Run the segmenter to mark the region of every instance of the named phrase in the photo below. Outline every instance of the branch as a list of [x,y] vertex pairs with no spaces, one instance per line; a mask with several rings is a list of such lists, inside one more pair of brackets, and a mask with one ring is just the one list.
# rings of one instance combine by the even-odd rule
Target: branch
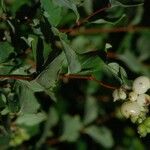
[[48,139],[46,142],[46,144],[51,145],[55,145],[60,143],[61,142],[58,138],[54,138],[52,139]]
[[60,79],[65,79],[63,78],[72,79],[78,79],[85,80],[94,81],[101,85],[102,86],[109,89],[113,89],[113,90],[119,87],[115,86],[114,86],[107,83],[105,83],[102,81],[98,80],[94,77],[90,75],[90,76],[77,75],[73,74],[66,74],[64,75],[60,75]]
[[[76,23],[72,28],[66,30],[65,33],[69,33],[77,29],[91,18],[97,14],[101,12],[106,10],[111,7],[110,3],[108,4],[107,5],[107,6],[103,8],[101,8],[93,13],[82,20],[77,22]],[[62,30],[59,30],[63,32],[63,28]]]
[[77,22],[77,26],[80,26],[86,22],[91,18],[101,12],[106,10],[111,7],[110,2],[106,7],[102,8],[101,8],[90,15],[82,20],[83,21],[79,21]]
[[9,79],[22,80],[30,81],[34,79],[34,76],[32,75],[0,75],[0,79]]
[[129,32],[138,32],[147,30],[150,31],[150,28],[148,27],[141,27],[143,26],[139,27],[130,26],[126,27],[121,27],[106,29],[108,28],[93,28],[80,30],[78,29],[60,29],[61,32],[66,32],[64,33],[70,32],[69,35],[74,36],[79,35],[83,35],[81,34],[85,35],[92,34],[107,33],[114,33]]

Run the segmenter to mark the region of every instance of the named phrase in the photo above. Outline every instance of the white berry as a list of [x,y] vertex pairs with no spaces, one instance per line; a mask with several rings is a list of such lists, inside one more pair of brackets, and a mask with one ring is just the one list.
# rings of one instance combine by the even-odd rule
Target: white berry
[[138,96],[137,93],[136,93],[132,91],[132,92],[129,93],[129,100],[134,101],[136,101]]
[[139,105],[137,104],[139,103],[128,101],[124,103],[123,103],[121,107],[121,111],[122,115],[126,117],[127,118],[132,117],[136,117],[140,115],[141,111],[141,109]]
[[118,89],[114,90],[113,94],[112,94],[114,101],[115,101],[120,99],[125,100],[127,96],[126,95],[126,94],[124,90],[120,88],[121,89]]
[[150,102],[150,96],[146,94],[140,94],[137,99],[137,103],[141,106],[145,106],[149,104]]
[[150,79],[148,77],[144,76],[139,76],[141,77],[136,78],[133,83],[133,88],[132,86],[133,91],[137,93],[138,94],[144,94],[150,87]]

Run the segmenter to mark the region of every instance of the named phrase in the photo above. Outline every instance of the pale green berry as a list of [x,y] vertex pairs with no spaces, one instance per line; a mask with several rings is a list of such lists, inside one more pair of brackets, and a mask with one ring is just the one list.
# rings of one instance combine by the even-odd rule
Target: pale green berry
[[145,137],[147,135],[147,131],[146,127],[143,123],[139,125],[138,128],[138,133],[139,133],[141,137]]
[[131,116],[130,118],[132,123],[139,122],[140,119],[139,116]]
[[126,117],[127,118],[132,117],[136,117],[140,115],[141,111],[141,109],[139,105],[138,104],[138,103],[130,101],[126,101],[128,102],[123,103],[121,107],[121,111],[122,115]]
[[150,132],[150,117],[149,117],[145,119],[144,124],[146,127],[148,132]]
[[149,104],[150,102],[150,96],[146,94],[140,94],[137,98],[137,103],[141,106],[145,106]]
[[143,111],[141,111],[140,115],[139,115],[137,120],[135,121],[140,124],[141,123],[146,119],[146,115],[147,113],[146,109]]
[[144,119],[142,118],[138,118],[137,121],[139,124],[142,123],[145,118]]
[[132,88],[134,92],[136,92],[138,94],[144,94],[146,91],[147,93],[147,91],[150,87],[150,79],[148,77],[144,76],[141,76],[139,77],[134,80]]
[[143,137],[145,137],[147,133],[150,133],[150,117],[146,118],[142,123],[142,124],[139,125],[138,128],[138,133]]
[[134,101],[136,101],[138,96],[138,94],[132,91],[132,92],[129,93],[129,100]]

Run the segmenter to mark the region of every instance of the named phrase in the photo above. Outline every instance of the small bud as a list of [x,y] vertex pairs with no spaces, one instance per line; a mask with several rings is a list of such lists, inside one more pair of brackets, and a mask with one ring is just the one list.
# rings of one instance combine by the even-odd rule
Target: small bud
[[3,39],[4,42],[6,39],[5,35],[2,39]]
[[26,16],[23,18],[26,20],[29,18]]
[[114,101],[116,101],[120,99],[123,100],[125,100],[127,96],[126,95],[125,91],[121,88],[119,89],[114,90],[113,94],[112,94]]

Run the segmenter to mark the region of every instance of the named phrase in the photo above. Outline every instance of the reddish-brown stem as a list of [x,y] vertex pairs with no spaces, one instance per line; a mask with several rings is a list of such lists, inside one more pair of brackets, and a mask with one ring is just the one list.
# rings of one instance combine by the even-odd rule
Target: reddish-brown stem
[[125,27],[109,28],[98,28],[82,29],[83,30],[75,29],[71,29],[73,30],[67,29],[60,29],[61,32],[69,32],[69,35],[74,36],[79,35],[83,35],[81,34],[86,35],[92,34],[107,33],[113,33],[128,32],[141,32],[139,31],[149,30],[150,32],[150,28],[148,27],[141,27],[127,26],[129,27]]
[[107,54],[107,58],[114,59],[118,58],[117,54],[114,52],[112,52],[108,51]]
[[107,9],[112,5],[108,4],[107,6],[96,11],[87,17],[85,18],[81,21],[79,21],[77,22],[77,26],[80,26],[86,22],[91,18],[97,14],[101,12],[106,10]]
[[[86,76],[85,75],[69,74],[63,74],[65,75],[60,75],[60,79],[74,79],[89,80],[94,81],[101,85],[102,86],[109,89],[114,89],[118,88],[118,86],[114,86],[110,84],[104,82],[96,79],[96,78],[90,75]],[[0,79],[11,79],[20,80],[24,80],[29,81],[34,80],[35,77],[32,75],[19,75],[15,74],[17,75],[0,75]],[[117,58],[117,55],[114,53],[109,52],[107,57],[110,58]],[[148,67],[150,66],[147,64],[143,64],[146,65]]]
[[9,79],[22,80],[30,81],[34,79],[33,76],[29,75],[0,75],[0,79]]
[[113,90],[119,87],[115,86],[114,86],[107,83],[105,83],[102,81],[96,79],[95,77],[91,76],[87,76],[72,74],[64,74],[66,75],[61,75],[60,78],[63,79],[65,78],[70,79],[75,79],[88,80],[95,81],[96,82],[102,86],[109,89],[113,89]]
[[54,145],[60,143],[60,140],[57,138],[52,138],[54,139],[50,139],[45,142],[49,145]]
[[93,13],[82,20],[76,22],[76,23],[72,28],[68,29],[62,29],[59,31],[67,33],[72,33],[72,31],[77,30],[80,26],[81,28],[81,24],[82,25],[86,22],[92,17],[101,12],[106,10],[107,9],[112,5],[109,4],[105,7],[101,8]]

